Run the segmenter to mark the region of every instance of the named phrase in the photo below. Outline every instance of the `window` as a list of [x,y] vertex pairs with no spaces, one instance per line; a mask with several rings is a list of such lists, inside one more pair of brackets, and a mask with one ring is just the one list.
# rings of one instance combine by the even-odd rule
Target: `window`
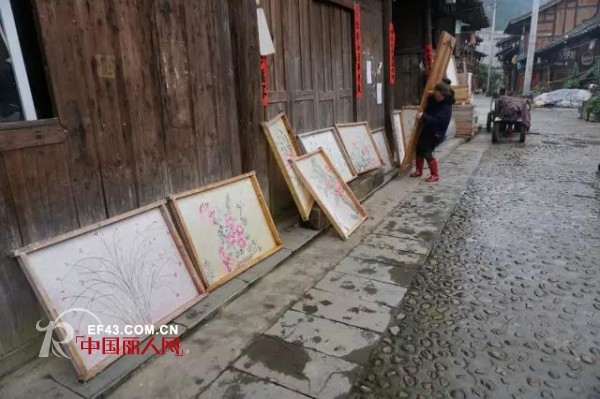
[[29,121],[54,117],[53,112],[35,23],[32,2],[19,0],[0,0],[0,123],[21,121],[25,120]]

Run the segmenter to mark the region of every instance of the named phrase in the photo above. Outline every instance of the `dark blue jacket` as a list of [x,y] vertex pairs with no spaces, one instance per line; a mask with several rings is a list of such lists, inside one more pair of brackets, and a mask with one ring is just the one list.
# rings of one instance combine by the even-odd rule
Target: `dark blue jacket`
[[448,128],[452,115],[452,100],[447,100],[440,102],[436,101],[433,95],[428,98],[428,102],[423,114],[422,118],[424,125],[424,133],[432,138],[436,138],[437,144],[439,144],[445,140]]

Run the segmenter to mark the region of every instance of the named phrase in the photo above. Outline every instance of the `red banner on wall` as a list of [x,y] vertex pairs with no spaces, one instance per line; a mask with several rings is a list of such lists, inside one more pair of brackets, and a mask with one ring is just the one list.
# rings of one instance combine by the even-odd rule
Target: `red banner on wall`
[[361,22],[360,5],[356,3],[354,5],[354,38],[355,60],[355,70],[356,98],[361,98],[363,94],[362,71],[362,61],[361,38]]
[[434,65],[434,56],[433,45],[429,44],[425,46],[425,63],[427,74],[428,75],[431,73]]
[[269,92],[268,83],[268,65],[267,56],[261,56],[261,66],[262,100],[262,104],[266,107],[269,103],[268,90]]
[[390,21],[389,28],[389,47],[390,77],[390,85],[394,85],[396,76],[395,63],[395,38],[396,40],[394,26]]

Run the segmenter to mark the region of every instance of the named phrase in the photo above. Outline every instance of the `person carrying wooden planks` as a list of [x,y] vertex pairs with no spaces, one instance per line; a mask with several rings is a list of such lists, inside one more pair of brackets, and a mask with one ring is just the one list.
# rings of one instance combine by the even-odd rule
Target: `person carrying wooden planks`
[[455,102],[454,93],[448,84],[442,82],[436,85],[433,93],[429,96],[425,110],[417,114],[417,118],[422,120],[423,124],[423,129],[418,141],[416,149],[416,171],[409,176],[414,177],[419,177],[423,175],[424,160],[427,160],[431,175],[426,181],[429,182],[437,182],[439,179],[439,172],[437,160],[433,156],[434,149],[438,146],[445,140],[448,127],[450,123],[452,115],[452,106]]

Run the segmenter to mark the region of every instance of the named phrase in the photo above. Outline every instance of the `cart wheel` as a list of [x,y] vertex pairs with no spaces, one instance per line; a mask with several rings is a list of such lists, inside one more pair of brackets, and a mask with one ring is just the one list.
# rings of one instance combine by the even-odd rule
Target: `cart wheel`
[[491,132],[493,116],[493,112],[489,112],[487,116],[486,130],[488,133]]
[[493,124],[492,133],[492,143],[496,143],[498,142],[498,138],[500,133],[501,123],[497,122]]
[[525,126],[521,124],[520,129],[520,142],[523,143],[526,141],[526,136],[527,130]]

